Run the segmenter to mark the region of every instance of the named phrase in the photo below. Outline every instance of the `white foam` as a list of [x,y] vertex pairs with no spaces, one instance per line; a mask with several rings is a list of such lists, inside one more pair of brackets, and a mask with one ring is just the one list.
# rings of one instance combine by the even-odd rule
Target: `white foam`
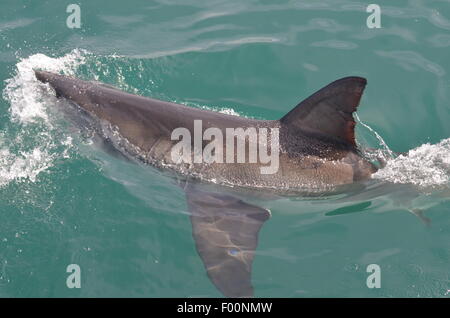
[[235,110],[231,108],[220,106],[212,106],[194,103],[190,102],[186,102],[175,100],[172,102],[183,104],[190,107],[200,108],[200,109],[212,111],[221,113],[234,116],[238,116],[250,118],[252,117],[250,117],[240,113]]
[[233,109],[229,108],[221,108],[217,111],[224,114],[236,116],[240,116],[240,114]]
[[19,154],[12,154],[8,148],[0,149],[0,186],[4,186],[14,180],[19,181],[25,179],[35,182],[37,175],[51,166],[53,158],[53,155],[48,153],[45,149],[36,148],[28,152],[22,152]]
[[[6,81],[6,86],[3,92],[3,98],[10,103],[9,111],[11,120],[4,131],[0,131],[0,186],[4,186],[13,181],[23,181],[24,179],[35,182],[38,175],[52,166],[53,162],[60,154],[63,158],[67,153],[67,149],[71,146],[70,139],[55,137],[52,125],[46,110],[49,104],[54,103],[54,99],[43,84],[39,83],[35,77],[33,69],[39,69],[69,75],[73,75],[77,67],[85,61],[85,52],[74,50],[68,54],[58,58],[54,58],[41,54],[36,54],[20,60],[17,64],[14,76]],[[57,148],[63,148],[62,155]]]
[[79,50],[73,50],[72,52],[62,57],[58,58],[49,57],[43,54],[36,54],[20,60],[16,65],[17,69],[14,77],[10,79],[6,80],[7,85],[3,92],[3,97],[11,103],[10,112],[13,120],[23,123],[35,122],[36,120],[43,119],[48,122],[48,118],[45,109],[46,101],[48,101],[42,93],[42,87],[36,79],[33,69],[40,69],[52,72],[61,73],[68,75],[73,75],[76,67],[84,62],[83,52]]
[[449,185],[450,179],[450,138],[442,141],[434,145],[427,143],[409,151],[407,155],[401,155],[394,159],[388,161],[386,167],[374,174],[372,177],[395,183],[407,183],[425,187],[436,186]]
[[202,105],[190,103],[185,103],[186,105],[196,107],[205,110],[213,111],[225,114],[235,116],[239,116],[246,117],[242,114],[241,114],[234,110],[235,109],[219,106],[215,106]]

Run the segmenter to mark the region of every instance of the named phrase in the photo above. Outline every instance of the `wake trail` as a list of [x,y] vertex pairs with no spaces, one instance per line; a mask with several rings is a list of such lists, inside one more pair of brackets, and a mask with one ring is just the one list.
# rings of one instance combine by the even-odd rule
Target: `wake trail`
[[6,85],[1,96],[9,103],[8,113],[10,121],[6,123],[5,127],[0,133],[0,187],[7,185],[13,181],[29,180],[34,183],[38,175],[52,166],[54,161],[60,154],[57,148],[67,148],[70,144],[70,136],[62,140],[56,136],[55,130],[49,117],[47,109],[48,104],[55,103],[54,94],[50,94],[50,89],[46,86],[42,85],[36,80],[33,69],[40,69],[68,75],[73,75],[78,66],[85,62],[84,51],[74,50],[68,54],[58,58],[54,58],[41,54],[36,54],[20,60],[16,65],[15,75],[6,81]]

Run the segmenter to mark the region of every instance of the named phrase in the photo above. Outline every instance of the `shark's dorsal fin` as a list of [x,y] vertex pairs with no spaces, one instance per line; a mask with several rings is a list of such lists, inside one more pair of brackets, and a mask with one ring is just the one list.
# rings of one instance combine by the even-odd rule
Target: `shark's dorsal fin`
[[280,120],[281,123],[294,131],[297,129],[304,132],[332,139],[341,142],[356,146],[354,133],[355,121],[352,114],[356,109],[359,104],[363,91],[367,82],[366,79],[359,77],[346,77],[333,82],[315,93],[300,103]]

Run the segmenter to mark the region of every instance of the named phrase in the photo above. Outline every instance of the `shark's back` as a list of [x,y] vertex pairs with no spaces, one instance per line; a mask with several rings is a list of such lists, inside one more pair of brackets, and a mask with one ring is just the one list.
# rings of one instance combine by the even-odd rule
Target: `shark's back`
[[[72,101],[110,127],[109,135],[116,135],[122,138],[118,144],[129,152],[152,164],[162,166],[207,180],[251,187],[256,186],[274,188],[317,187],[350,183],[356,180],[367,178],[375,168],[359,156],[354,137],[354,129],[355,123],[352,114],[356,110],[366,83],[365,79],[357,77],[348,77],[335,81],[304,100],[280,120],[257,120],[215,112],[130,94],[106,85],[41,71],[36,71],[36,75],[39,80],[49,83],[55,89],[57,96],[62,96]],[[225,157],[223,162],[182,164],[173,160],[172,152],[173,146],[180,141],[174,139],[172,134],[176,128],[185,128],[189,133],[194,147],[194,138],[201,138],[208,128],[219,129],[225,139],[228,129],[268,129],[268,135],[277,130],[279,137],[279,168],[274,174],[261,174],[261,166],[265,165],[258,158],[256,162],[226,162]],[[250,158],[251,138],[245,137],[245,158]],[[224,149],[223,156],[226,156],[226,139],[222,142]],[[202,140],[202,151],[209,141]]]

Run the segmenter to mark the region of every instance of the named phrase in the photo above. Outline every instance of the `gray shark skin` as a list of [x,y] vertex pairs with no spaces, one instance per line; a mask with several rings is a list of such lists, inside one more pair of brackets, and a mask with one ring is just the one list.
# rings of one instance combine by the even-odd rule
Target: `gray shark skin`
[[[280,120],[256,120],[199,109],[130,94],[108,86],[41,71],[36,71],[36,76],[40,81],[49,83],[55,90],[57,95],[69,99],[94,116],[110,124],[123,138],[121,146],[128,152],[153,165],[166,167],[187,175],[200,175],[204,181],[211,180],[239,186],[279,189],[286,190],[316,188],[320,189],[366,179],[375,171],[374,166],[358,155],[354,139],[354,128],[355,122],[352,116],[357,107],[366,83],[365,79],[357,77],[350,77],[339,80],[319,91],[301,103]],[[173,130],[180,127],[186,127],[194,135],[194,120],[202,120],[204,130],[210,127],[217,127],[225,133],[225,128],[280,128],[280,162],[278,172],[265,175],[260,172],[261,163],[230,163],[192,164],[188,167],[173,162],[171,158],[171,148],[179,141],[170,139]],[[248,139],[246,150],[248,158]]]
[[[338,80],[321,89],[300,103],[280,120],[256,120],[214,112],[130,94],[106,85],[42,71],[34,71],[38,80],[49,84],[56,91],[56,96],[65,98],[96,119],[103,128],[104,137],[113,140],[116,148],[128,155],[159,168],[166,168],[176,172],[187,180],[184,187],[193,227],[193,234],[197,249],[212,282],[227,297],[253,297],[251,280],[251,269],[260,229],[270,215],[269,211],[225,193],[206,191],[197,186],[198,181],[212,181],[249,189],[255,188],[278,193],[315,193],[369,179],[376,167],[360,155],[355,143],[354,132],[355,122],[352,115],[358,107],[366,82],[365,78],[349,77]],[[179,140],[171,140],[172,130],[184,126],[194,135],[194,120],[202,120],[204,130],[210,127],[218,128],[225,133],[225,128],[278,128],[280,149],[279,158],[279,168],[275,174],[261,174],[262,163],[194,163],[189,165],[172,162],[171,149]],[[246,139],[247,159],[250,140]]]

